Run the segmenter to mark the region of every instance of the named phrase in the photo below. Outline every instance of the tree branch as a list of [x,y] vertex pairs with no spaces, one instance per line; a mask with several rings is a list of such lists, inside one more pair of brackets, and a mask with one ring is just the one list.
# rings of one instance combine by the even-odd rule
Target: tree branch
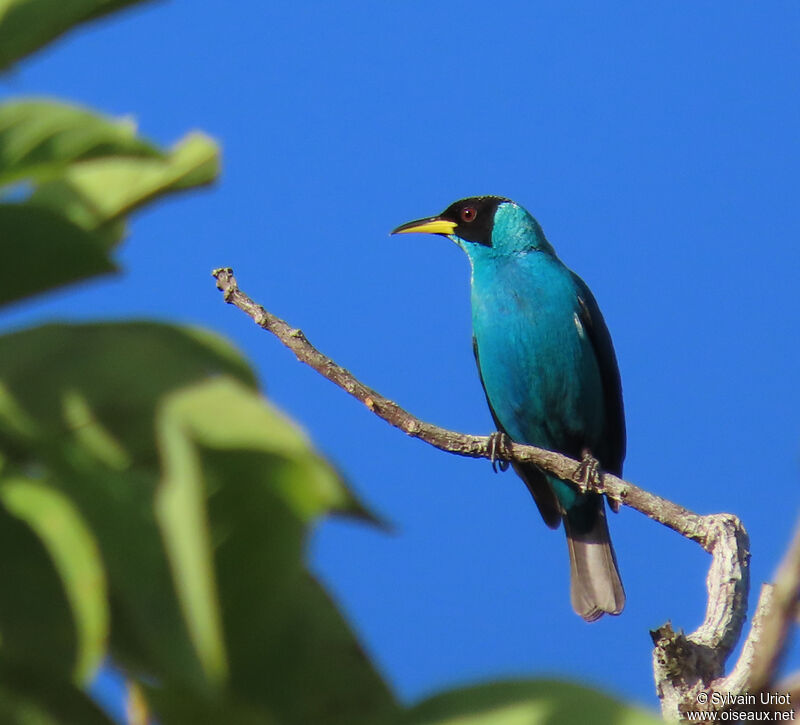
[[[225,301],[237,307],[251,317],[256,324],[275,335],[301,361],[366,405],[369,410],[393,426],[441,450],[463,456],[478,458],[491,458],[490,437],[457,433],[420,420],[389,399],[360,382],[348,371],[314,348],[301,330],[294,328],[268,311],[241,291],[230,268],[220,268],[213,271],[218,287],[223,293]],[[604,473],[599,491],[640,512],[698,543],[709,552],[716,544],[718,517],[700,516],[678,505],[644,490],[611,474]],[[507,448],[496,453],[502,459],[533,463],[563,479],[571,480],[579,462],[561,454],[536,447],[512,442]]]
[[[739,638],[745,618],[749,583],[749,544],[746,531],[737,517],[727,514],[701,516],[608,473],[602,473],[599,485],[593,489],[639,512],[696,542],[713,556],[707,579],[708,601],[704,623],[690,635],[674,631],[669,623],[651,633],[654,641],[654,674],[665,717],[676,718],[688,709],[697,709],[698,695],[721,681],[726,660]],[[312,346],[301,330],[294,328],[262,307],[241,291],[230,268],[218,268],[212,273],[226,301],[249,315],[257,325],[272,333],[302,361],[363,403],[375,414],[404,432],[444,451],[470,457],[491,458],[490,437],[457,433],[420,420],[355,378],[352,374]],[[561,454],[532,446],[512,443],[498,457],[519,462],[531,462],[564,480],[572,480],[579,462]],[[740,674],[739,687],[744,688],[753,680]],[[750,672],[750,664],[742,664],[742,671]]]
[[[773,584],[764,586],[760,599],[758,612],[763,610],[761,627],[751,627],[751,634],[744,645],[752,648],[752,665],[745,686],[749,692],[758,692],[768,689],[773,681],[789,640],[790,631],[797,618],[797,605],[800,598],[800,522],[798,522],[791,544],[779,567]],[[753,637],[754,632],[758,635]]]

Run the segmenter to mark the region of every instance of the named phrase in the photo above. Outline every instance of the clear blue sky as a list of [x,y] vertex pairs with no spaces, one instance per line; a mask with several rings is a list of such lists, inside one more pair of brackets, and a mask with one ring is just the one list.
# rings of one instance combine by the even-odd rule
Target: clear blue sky
[[[209,273],[214,266],[233,265],[244,290],[306,332],[314,343],[370,384],[426,420],[466,432],[487,433],[492,427],[471,353],[467,262],[460,251],[441,237],[387,237],[398,223],[440,211],[458,197],[488,193],[510,196],[536,215],[562,259],[592,286],[613,335],[621,368],[628,422],[627,478],[700,513],[730,511],[743,518],[751,537],[753,593],[771,576],[790,536],[800,502],[800,338],[798,320],[800,117],[800,6],[796,3],[503,2],[494,7],[475,2],[228,3],[176,1],[143,7],[70,36],[0,81],[3,94],[45,94],[72,98],[113,114],[134,114],[144,134],[168,144],[193,127],[216,136],[224,150],[224,172],[217,188],[171,201],[137,216],[120,257],[126,274],[19,307],[5,319],[14,325],[37,319],[152,316],[208,326],[228,336],[252,358],[272,399],[299,420],[367,502],[397,527],[393,535],[339,521],[323,524],[312,539],[311,560],[396,692],[409,702],[442,687],[491,678],[553,674],[584,681],[654,707],[649,630],[667,621],[691,631],[703,618],[708,557],[697,546],[627,509],[610,521],[629,604],[622,616],[587,625],[570,610],[565,538],[545,528],[525,488],[513,474],[494,475],[487,462],[458,459],[405,437],[308,369],[238,312],[223,304]],[[800,667],[800,647],[790,661]]]

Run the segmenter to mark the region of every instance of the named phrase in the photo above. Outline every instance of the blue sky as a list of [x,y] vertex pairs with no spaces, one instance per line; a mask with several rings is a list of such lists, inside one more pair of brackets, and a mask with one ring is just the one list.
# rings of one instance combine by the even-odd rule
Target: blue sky
[[[728,511],[741,516],[751,536],[753,595],[772,574],[790,536],[800,501],[800,409],[797,271],[800,267],[797,171],[800,166],[800,7],[795,3],[503,3],[494,9],[477,2],[224,3],[179,1],[149,5],[74,34],[0,80],[2,94],[44,94],[74,99],[115,115],[135,115],[144,134],[168,144],[193,127],[216,136],[224,149],[224,174],[216,188],[165,203],[136,217],[120,256],[126,274],[22,305],[5,316],[7,326],[55,317],[159,317],[203,325],[230,337],[253,360],[271,398],[298,420],[370,505],[397,526],[392,535],[348,523],[327,522],[313,535],[310,558],[390,683],[407,702],[455,684],[511,676],[560,675],[654,707],[649,630],[666,622],[690,631],[703,619],[708,558],[697,546],[627,509],[609,522],[629,600],[624,615],[589,625],[571,613],[564,534],[545,528],[524,486],[513,474],[495,475],[487,462],[458,459],[402,436],[303,365],[241,314],[223,304],[209,274],[213,267],[233,265],[243,288],[365,381],[425,420],[466,432],[489,433],[492,424],[472,360],[467,265],[463,253],[440,237],[387,237],[398,223],[435,213],[462,196],[490,193],[512,197],[535,214],[562,259],[592,286],[614,338],[622,375],[628,426],[627,479],[701,513]],[[800,667],[799,647],[789,661]]]

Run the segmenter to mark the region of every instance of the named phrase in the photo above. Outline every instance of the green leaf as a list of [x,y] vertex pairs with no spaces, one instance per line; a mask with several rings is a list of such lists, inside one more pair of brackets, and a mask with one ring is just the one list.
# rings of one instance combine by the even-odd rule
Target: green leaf
[[[164,480],[157,499],[158,516],[169,554],[178,592],[193,641],[209,679],[220,682],[228,670],[217,595],[206,509],[207,485],[214,491],[241,479],[273,488],[297,520],[293,535],[301,535],[303,524],[324,512],[335,510],[361,515],[365,513],[330,467],[314,453],[304,435],[287,419],[272,408],[256,393],[230,378],[219,378],[174,394],[166,399],[159,414],[157,428],[163,462]],[[225,458],[226,472],[220,477],[207,480],[208,466],[204,464],[202,450],[212,451]],[[299,571],[301,550],[297,548],[291,565]],[[225,524],[231,527],[248,525],[246,520]],[[294,476],[280,475],[288,467],[294,468]],[[264,569],[264,575],[277,573]]]
[[5,725],[115,725],[87,695],[79,690],[72,682],[49,671],[36,670],[4,657],[0,660],[0,721]]
[[47,670],[64,679],[73,676],[78,651],[77,634],[64,585],[43,542],[27,524],[0,505],[0,565],[5,583],[0,589],[0,660],[12,658],[33,668]]
[[397,707],[392,695],[336,607],[303,565],[308,521],[289,492],[295,487],[308,487],[307,454],[284,455],[259,451],[203,449],[202,467],[209,496],[207,505],[230,673],[229,688],[243,701],[261,703],[279,722],[330,725],[368,725],[383,722]]
[[[0,305],[115,270],[107,251],[123,237],[125,215],[157,197],[211,182],[218,172],[218,149],[211,140],[200,134],[191,134],[167,156],[159,157],[156,151],[134,137],[130,129],[99,119],[76,109],[65,107],[60,110],[63,129],[57,132],[58,121],[9,124],[7,138],[3,137],[3,112],[0,108],[0,179],[5,160],[9,177],[31,171],[51,174],[61,164],[61,176],[39,184],[25,203],[0,204],[0,250],[7,270],[0,295]],[[10,118],[36,117],[35,109],[20,103],[11,107]],[[138,149],[140,156],[102,155],[107,152],[133,152]],[[82,153],[95,158],[62,165]],[[81,114],[89,116],[85,124]]]
[[[0,447],[13,449],[24,444],[38,456],[57,455],[59,461],[74,447],[87,457],[86,465],[95,465],[97,455],[107,467],[107,456],[123,456],[139,465],[147,464],[154,473],[159,468],[154,429],[155,413],[163,395],[214,376],[227,375],[252,388],[256,386],[254,375],[240,355],[222,338],[202,330],[148,322],[49,324],[0,336],[0,413]],[[114,441],[115,455],[106,450],[98,455],[96,442],[89,443],[87,435],[94,428],[102,437]]]
[[[229,678],[225,696],[238,702],[258,703],[279,722],[331,725],[368,725],[396,710],[394,699],[330,599],[306,570],[303,562],[308,525],[324,512],[337,511],[363,516],[364,512],[332,468],[315,453],[304,434],[251,390],[221,377],[167,397],[159,415],[159,433],[166,477],[158,499],[159,516],[185,612],[196,631],[217,632],[217,620],[203,621],[209,611],[220,612]],[[171,693],[162,691],[156,710],[160,713],[174,706]],[[209,606],[211,580],[216,583],[216,600]],[[198,552],[212,552],[213,561],[199,561]]]
[[[161,411],[159,428],[162,436],[167,432],[179,431],[204,449],[219,451],[249,451],[290,461],[300,469],[299,481],[290,483],[278,481],[281,496],[301,521],[308,522],[325,513],[341,513],[377,522],[343,483],[339,474],[315,452],[306,434],[291,420],[251,389],[231,379],[219,378],[180,392],[166,399]],[[162,445],[166,471],[169,472],[171,449]]]
[[137,137],[135,123],[130,120],[113,120],[80,107],[43,99],[31,99],[0,104],[0,187],[23,178],[39,181],[55,176],[71,163],[102,157],[115,156],[161,157],[162,153],[154,146]]
[[[6,475],[32,470],[43,470],[70,498],[97,538],[107,571],[112,607],[112,648],[117,661],[169,683],[200,692],[208,686],[175,594],[171,571],[156,521],[153,502],[160,475],[155,429],[156,411],[164,395],[216,375],[231,376],[247,387],[256,385],[250,370],[229,345],[208,333],[149,323],[50,325],[0,337],[0,449],[4,453]],[[32,618],[53,622],[52,608],[67,610],[61,638],[32,632],[20,633],[20,645],[55,652],[53,657],[73,661],[72,622],[63,595],[53,586],[47,606],[37,600],[29,608]],[[10,537],[9,550],[42,548],[30,533],[24,546],[20,538]],[[14,608],[7,621],[13,622],[27,611],[23,605]],[[0,598],[19,594],[0,590]],[[2,647],[6,646],[6,632],[2,628]],[[18,581],[28,581],[21,572]]]
[[0,292],[0,305],[15,301],[74,282],[114,271],[115,267],[99,236],[86,231],[57,213],[45,208],[37,208],[27,204],[0,204],[0,253],[6,270]]
[[188,135],[163,159],[149,158],[117,157],[101,158],[70,166],[60,178],[40,185],[30,197],[30,203],[54,209],[87,231],[103,232],[108,246],[117,242],[122,238],[119,229],[109,227],[117,223],[126,215],[157,197],[211,183],[219,173],[219,153],[217,145],[208,137],[196,131]]
[[397,708],[393,698],[331,601],[305,569],[303,559],[309,524],[327,511],[366,515],[332,468],[317,455],[304,435],[257,394],[251,372],[227,345],[203,333],[144,323],[113,325],[53,325],[0,337],[0,442],[7,476],[35,467],[47,474],[69,496],[99,542],[107,572],[112,606],[112,654],[123,666],[151,677],[142,683],[161,722],[209,722],[208,713],[237,713],[226,722],[313,722],[322,725],[365,725],[379,721]]
[[168,412],[160,416],[158,435],[164,462],[163,482],[156,500],[157,515],[170,559],[177,592],[194,646],[208,679],[217,684],[227,676],[227,656],[225,652],[206,515],[202,468],[191,439],[186,434],[180,415]]
[[[255,703],[244,702],[228,692],[208,692],[206,697],[200,696],[195,692],[186,691],[173,687],[158,687],[151,683],[142,685],[153,714],[157,714],[158,723],[164,725],[288,725],[283,721],[277,720],[272,713]],[[277,686],[276,682],[264,686]]]
[[586,725],[658,725],[663,720],[641,708],[630,706],[589,688],[563,682],[546,680],[535,680],[490,684],[457,690],[434,696],[408,711],[397,721],[397,725]]
[[21,478],[0,478],[0,500],[9,512],[29,525],[43,543],[59,574],[70,605],[77,632],[78,656],[75,671],[79,681],[87,683],[104,657],[107,644],[109,621],[105,575],[96,542],[73,505],[63,493],[41,483]]
[[0,0],[0,70],[6,69],[19,59],[43,46],[79,23],[85,22],[141,1],[134,0]]

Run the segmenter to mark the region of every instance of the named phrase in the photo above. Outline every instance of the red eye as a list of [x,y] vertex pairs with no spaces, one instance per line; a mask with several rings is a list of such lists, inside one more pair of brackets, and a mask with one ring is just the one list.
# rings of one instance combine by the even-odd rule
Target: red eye
[[473,207],[469,206],[463,208],[460,213],[461,220],[466,223],[470,223],[475,219],[477,215],[477,210]]

